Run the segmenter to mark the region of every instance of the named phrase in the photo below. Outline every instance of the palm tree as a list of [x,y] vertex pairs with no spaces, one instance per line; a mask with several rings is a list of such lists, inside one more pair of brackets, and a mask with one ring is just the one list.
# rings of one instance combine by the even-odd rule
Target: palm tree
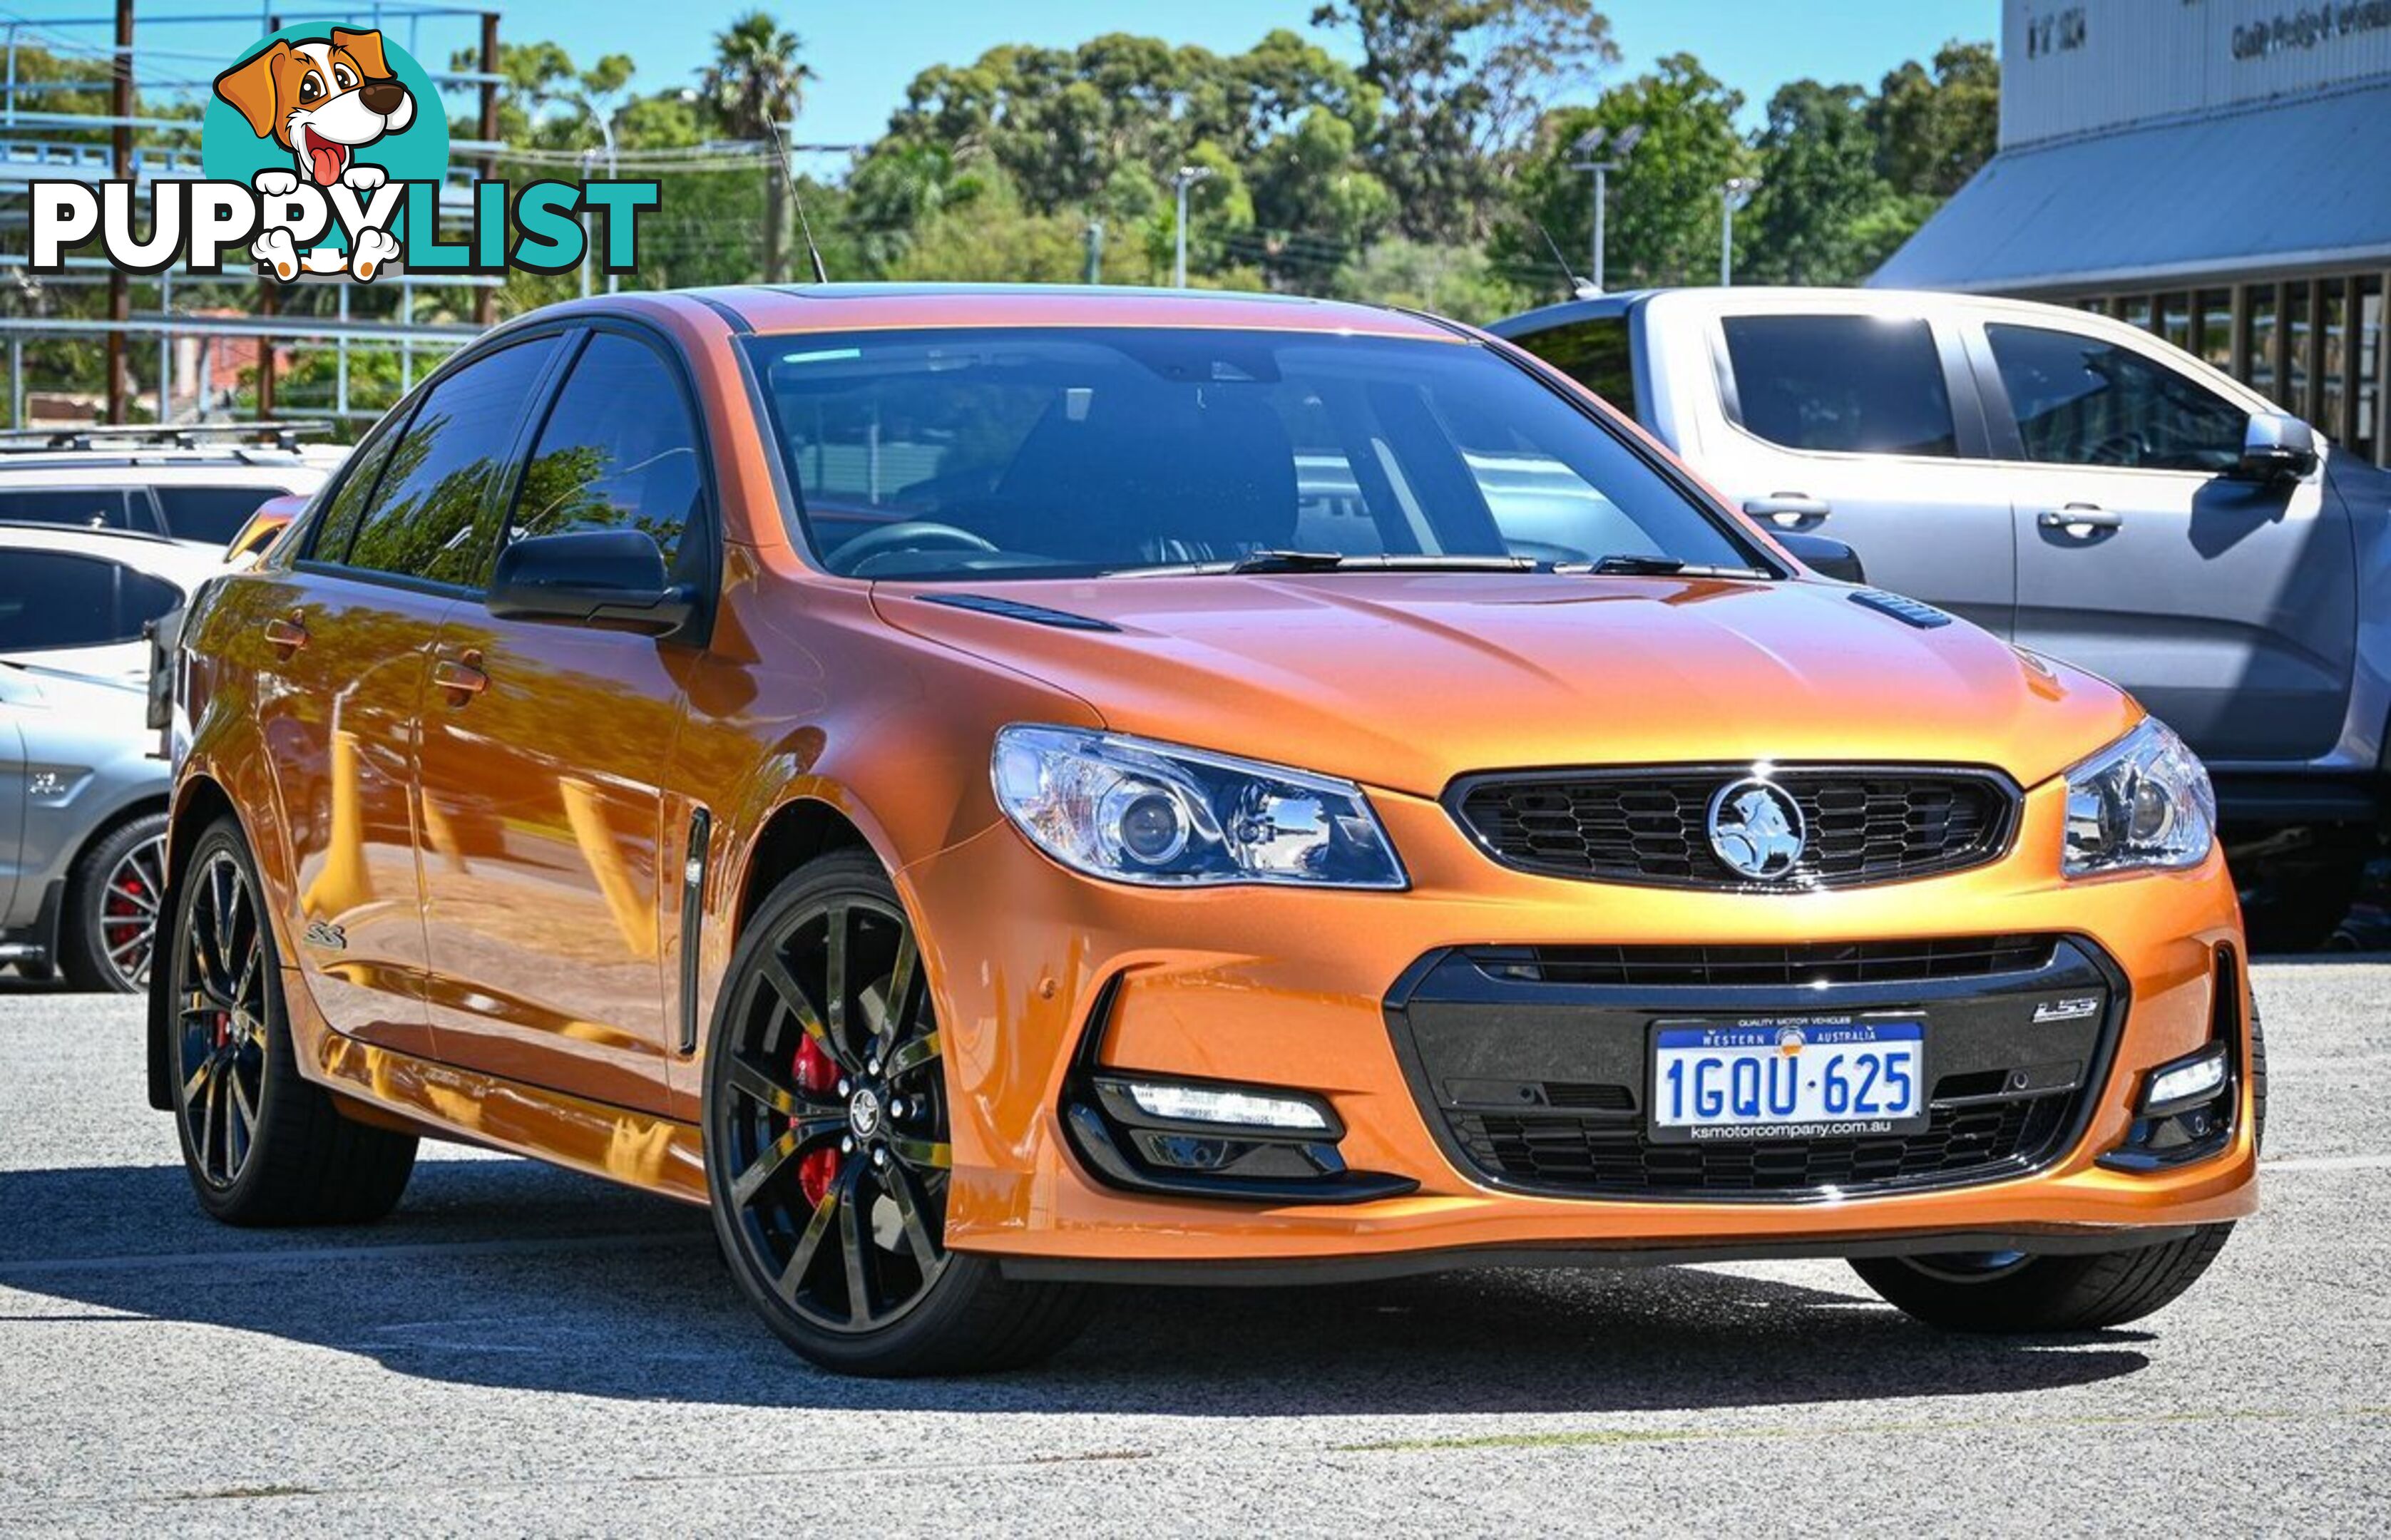
[[[739,17],[716,36],[717,61],[703,71],[703,94],[730,135],[781,147],[781,123],[793,120],[802,109],[805,85],[819,77],[802,59],[804,45],[799,35],[781,28],[769,14],[757,9]],[[786,157],[782,154],[779,171],[768,179],[765,265],[768,282],[783,282],[787,183]]]

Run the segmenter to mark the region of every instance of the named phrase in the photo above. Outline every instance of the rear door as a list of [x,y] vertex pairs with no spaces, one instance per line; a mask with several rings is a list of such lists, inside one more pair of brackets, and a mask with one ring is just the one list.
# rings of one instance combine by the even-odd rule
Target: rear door
[[290,924],[310,987],[333,1024],[346,1034],[426,1056],[437,1056],[421,990],[426,970],[413,801],[419,717],[441,623],[472,589],[486,552],[476,542],[489,489],[553,355],[553,339],[536,339],[489,352],[436,382],[405,422],[388,426],[358,452],[291,575],[274,582],[243,586],[276,688],[259,690],[260,714],[292,848]]
[[175,586],[97,554],[0,546],[0,656],[79,674],[116,680],[146,679],[149,658],[143,626],[176,607],[186,597]]
[[2250,408],[2223,380],[2203,380],[2197,365],[2125,331],[2022,314],[2017,319],[1988,314],[1972,342],[2012,507],[2019,557],[2018,642],[2094,671],[2128,689],[2209,759],[2290,762],[2329,753],[2342,731],[2355,646],[2358,593],[2346,511],[2324,493],[2321,470],[2297,482],[2264,484],[2234,479]]
[[[664,1111],[681,1025],[666,982],[670,926],[677,926],[690,809],[668,803],[665,787],[686,703],[684,680],[699,652],[685,642],[583,626],[498,619],[478,602],[452,610],[440,635],[421,745],[422,840],[433,1019],[446,1061],[622,1105]],[[538,429],[501,530],[508,540],[594,528],[641,528],[656,537],[677,578],[711,591],[717,557],[703,434],[677,362],[641,332],[604,328],[575,337],[562,383]]]
[[1828,306],[1726,308],[1712,321],[1709,349],[1691,348],[1687,328],[1666,321],[1665,295],[1647,308],[1651,336],[1667,335],[1682,356],[1671,364],[1673,389],[1700,391],[1717,409],[1686,450],[1696,469],[1764,528],[1829,535],[1855,548],[1873,584],[1930,602],[2007,637],[2016,595],[2016,561],[2007,492],[1972,457],[1982,454],[1986,431],[1958,331],[1920,314]]

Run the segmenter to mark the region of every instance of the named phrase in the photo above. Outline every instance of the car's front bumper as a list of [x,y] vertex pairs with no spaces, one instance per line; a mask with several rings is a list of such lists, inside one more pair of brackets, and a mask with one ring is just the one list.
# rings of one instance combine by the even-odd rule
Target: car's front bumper
[[[1890,1249],[1998,1249],[2025,1236],[2046,1249],[2134,1244],[2254,1211],[2256,1169],[2245,1083],[2230,1137],[2217,1154],[2181,1166],[2127,1172],[2100,1163],[2126,1140],[2146,1071],[2200,1048],[2212,1033],[2217,962],[2242,946],[2233,889],[2218,856],[2191,871],[2069,883],[2056,874],[2062,797],[2049,783],[2030,794],[2010,855],[1973,872],[1880,887],[1799,895],[1712,893],[1584,884],[1507,872],[1474,850],[1435,802],[1380,791],[1371,795],[1413,877],[1407,893],[1351,893],[1247,887],[1170,892],[1099,884],[1061,872],[1002,826],[904,869],[898,880],[928,938],[949,1067],[955,1171],[948,1215],[950,1243],[1049,1271],[1219,1275],[1398,1271],[1454,1262],[1839,1253]],[[1868,941],[2015,933],[2073,936],[2115,973],[2118,1016],[2066,1137],[2030,1171],[1855,1197],[1812,1192],[1740,1202],[1694,1196],[1577,1197],[1504,1186],[1457,1155],[1406,1068],[1389,1010],[1424,961],[1459,947]],[[1127,1191],[1100,1178],[1064,1132],[1074,1076],[1092,1059],[1111,1069],[1291,1088],[1325,1097],[1343,1127],[1338,1151],[1347,1168],[1415,1184],[1397,1195],[1329,1204]],[[2238,981],[2230,1019],[2247,1030]],[[1787,990],[1783,1010],[1803,1009],[1802,991]]]

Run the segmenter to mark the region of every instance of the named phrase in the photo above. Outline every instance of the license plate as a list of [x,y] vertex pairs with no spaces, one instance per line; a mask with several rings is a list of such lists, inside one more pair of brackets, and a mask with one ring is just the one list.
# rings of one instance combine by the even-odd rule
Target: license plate
[[1663,1023],[1655,1028],[1648,1136],[1664,1141],[1736,1141],[1904,1133],[1920,1131],[1928,1124],[1924,1022],[1914,1018],[1792,1017]]

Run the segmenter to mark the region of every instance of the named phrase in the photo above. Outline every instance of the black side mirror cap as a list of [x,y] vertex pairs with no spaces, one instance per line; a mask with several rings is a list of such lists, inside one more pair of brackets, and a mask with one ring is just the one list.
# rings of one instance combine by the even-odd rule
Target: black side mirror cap
[[1861,559],[1850,544],[1832,537],[1810,533],[1773,532],[1775,540],[1806,567],[1821,576],[1854,584],[1863,584],[1867,582]]
[[2317,470],[2320,459],[2313,428],[2303,420],[2285,413],[2254,413],[2248,421],[2242,455],[2232,473],[2235,479],[2266,482],[2301,479]]
[[672,584],[660,547],[652,536],[639,529],[600,529],[510,540],[500,552],[484,603],[494,617],[584,626],[662,637],[682,630],[697,612],[697,595],[689,586]]

